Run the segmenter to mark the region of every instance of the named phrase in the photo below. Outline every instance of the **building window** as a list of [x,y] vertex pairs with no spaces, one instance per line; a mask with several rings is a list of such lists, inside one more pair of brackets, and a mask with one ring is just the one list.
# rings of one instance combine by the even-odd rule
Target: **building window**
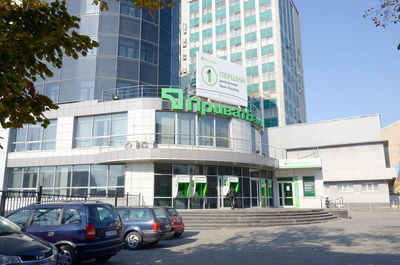
[[190,145],[213,146],[226,148],[230,148],[230,119],[216,116],[199,116],[195,114],[185,113],[161,112],[156,112],[156,143],[161,144],[175,144]]
[[338,184],[337,187],[339,192],[352,192],[354,191],[353,186],[353,184],[351,183],[340,183],[342,184]]
[[315,197],[315,182],[314,177],[303,177],[303,189],[304,197]]
[[23,128],[16,129],[14,132],[13,149],[14,152],[26,151],[41,150],[54,150],[56,141],[57,120],[50,120],[50,124],[45,128],[41,127],[42,123],[31,124],[29,125],[24,125]]
[[75,123],[75,135],[74,144],[75,148],[79,148],[95,146],[119,146],[124,145],[126,140],[127,126],[127,113],[119,113],[117,114],[112,114],[93,116],[84,117],[80,117],[76,118]]
[[377,183],[363,183],[362,186],[362,191],[365,192],[369,192],[378,191],[379,189],[379,184]]
[[8,178],[8,190],[13,191],[36,191],[38,186],[43,186],[43,194],[54,195],[52,194],[67,196],[86,196],[109,196],[114,197],[116,193],[120,196],[124,196],[125,178],[125,165],[76,165],[74,166],[40,167],[20,168],[11,168]]

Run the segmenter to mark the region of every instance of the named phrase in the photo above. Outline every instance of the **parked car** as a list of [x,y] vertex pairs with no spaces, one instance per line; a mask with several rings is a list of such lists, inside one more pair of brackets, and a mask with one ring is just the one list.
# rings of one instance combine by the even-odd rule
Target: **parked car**
[[124,224],[124,230],[125,248],[132,250],[140,249],[144,244],[151,245],[155,245],[161,240],[167,239],[173,237],[172,224],[170,219],[165,217],[165,213],[163,210],[145,207],[118,207],[117,209]]
[[90,259],[94,258],[99,261],[106,261],[123,248],[123,241],[122,239],[123,227],[121,220],[117,212],[113,206],[102,202],[62,202],[64,203],[44,204],[35,204],[24,207],[9,213],[6,217],[21,227],[27,233],[34,235],[54,244],[58,249],[58,256],[60,264],[79,264],[81,260]]
[[174,236],[177,237],[181,236],[183,234],[184,230],[184,225],[182,217],[180,215],[177,210],[173,207],[166,207],[170,216],[172,223],[172,229],[174,232]]
[[49,243],[39,238],[22,232],[18,226],[5,218],[0,216],[0,264],[49,264],[47,265],[57,264],[57,248]]

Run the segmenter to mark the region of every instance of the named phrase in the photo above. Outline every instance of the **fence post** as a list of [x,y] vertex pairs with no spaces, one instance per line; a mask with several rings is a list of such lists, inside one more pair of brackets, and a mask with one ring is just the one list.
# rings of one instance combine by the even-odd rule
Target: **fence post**
[[87,189],[85,189],[84,192],[84,201],[86,202],[87,201],[88,193]]
[[129,196],[129,192],[127,192],[126,195],[126,206],[128,206]]
[[141,193],[139,193],[139,204],[138,202],[139,206],[143,205],[141,203]]
[[114,206],[117,207],[118,198],[118,194],[116,191],[115,196],[115,201]]
[[42,197],[42,186],[39,186],[37,189],[37,203],[41,203]]
[[5,206],[7,195],[7,191],[2,191],[1,195],[0,204],[0,216],[4,216],[5,214]]

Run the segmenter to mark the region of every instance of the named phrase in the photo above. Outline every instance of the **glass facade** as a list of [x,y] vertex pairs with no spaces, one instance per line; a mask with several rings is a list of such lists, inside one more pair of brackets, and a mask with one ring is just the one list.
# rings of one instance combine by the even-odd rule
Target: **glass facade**
[[[115,88],[124,88],[124,98],[143,96],[155,96],[159,95],[158,89],[148,85],[159,85],[178,86],[179,70],[179,3],[173,8],[151,13],[134,6],[132,2],[126,1],[114,1],[108,3],[109,10],[100,11],[98,6],[92,4],[92,0],[67,0],[67,6],[69,13],[77,16],[81,19],[79,33],[87,35],[99,42],[99,47],[91,50],[86,57],[81,57],[77,60],[65,57],[62,69],[50,68],[54,72],[54,76],[45,80],[39,80],[35,84],[38,91],[50,97],[54,102],[59,103],[96,99],[100,100],[111,100],[112,92]],[[143,90],[152,90],[152,94],[144,93],[127,93],[137,85],[147,85]]]
[[[242,167],[222,165],[176,164],[155,163],[154,168],[154,206],[173,206],[177,208],[189,208],[193,209],[198,208],[210,209],[217,208],[229,207],[229,200],[227,196],[223,194],[223,176],[234,176],[238,178],[235,202],[237,208],[261,207],[273,206],[273,200],[272,171],[255,168]],[[207,184],[199,187],[205,191],[190,198],[174,197],[173,191],[174,179],[175,175],[189,175],[194,179],[197,175],[206,176]],[[261,192],[260,182],[268,183],[264,188],[264,193]]]
[[55,194],[69,196],[83,196],[86,194],[96,196],[115,196],[115,192],[120,196],[124,196],[125,184],[125,165],[112,164],[114,165],[86,165],[64,166],[37,167],[17,168],[10,168],[8,178],[8,190],[13,191],[36,191],[38,186],[43,186],[43,194]]
[[[252,0],[248,1],[228,0],[224,1],[214,0],[215,5],[209,5],[207,1],[196,0],[188,2],[188,23],[182,22],[189,27],[188,49],[183,51],[182,73],[194,72],[196,68],[195,52],[198,50],[246,67],[247,81],[247,92],[252,99],[252,103],[258,103],[259,107],[264,107],[264,125],[268,127],[294,123],[305,122],[305,106],[303,90],[301,53],[298,42],[300,37],[298,14],[291,0],[280,1],[276,0]],[[282,48],[274,47],[277,38],[281,38]],[[261,100],[268,100],[275,101],[275,104],[263,105]],[[276,30],[274,21],[281,22],[281,31]],[[279,61],[282,61],[283,67],[275,67]],[[210,12],[216,16],[208,16]],[[185,34],[182,39],[185,43]],[[276,9],[280,12],[272,12]],[[277,103],[278,99],[283,101]],[[197,19],[201,15],[202,19]],[[184,58],[188,58],[187,63]],[[275,9],[274,6],[280,7]]]
[[156,144],[172,144],[187,145],[210,146],[225,148],[231,148],[230,143],[231,139],[230,134],[230,119],[216,116],[200,116],[195,114],[168,112],[156,112]]
[[41,123],[26,125],[22,128],[17,129],[13,131],[12,151],[17,152],[29,151],[46,150],[54,150],[56,143],[57,120],[50,120],[50,124],[45,128],[43,128]]

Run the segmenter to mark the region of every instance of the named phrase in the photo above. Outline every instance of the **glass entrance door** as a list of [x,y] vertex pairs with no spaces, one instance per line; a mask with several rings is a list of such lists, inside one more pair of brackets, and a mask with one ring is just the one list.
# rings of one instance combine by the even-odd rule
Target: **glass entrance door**
[[251,207],[258,207],[259,205],[260,194],[259,187],[259,179],[255,178],[251,178]]
[[291,182],[278,182],[279,198],[279,206],[282,207],[289,207],[294,205],[293,202],[293,183]]

